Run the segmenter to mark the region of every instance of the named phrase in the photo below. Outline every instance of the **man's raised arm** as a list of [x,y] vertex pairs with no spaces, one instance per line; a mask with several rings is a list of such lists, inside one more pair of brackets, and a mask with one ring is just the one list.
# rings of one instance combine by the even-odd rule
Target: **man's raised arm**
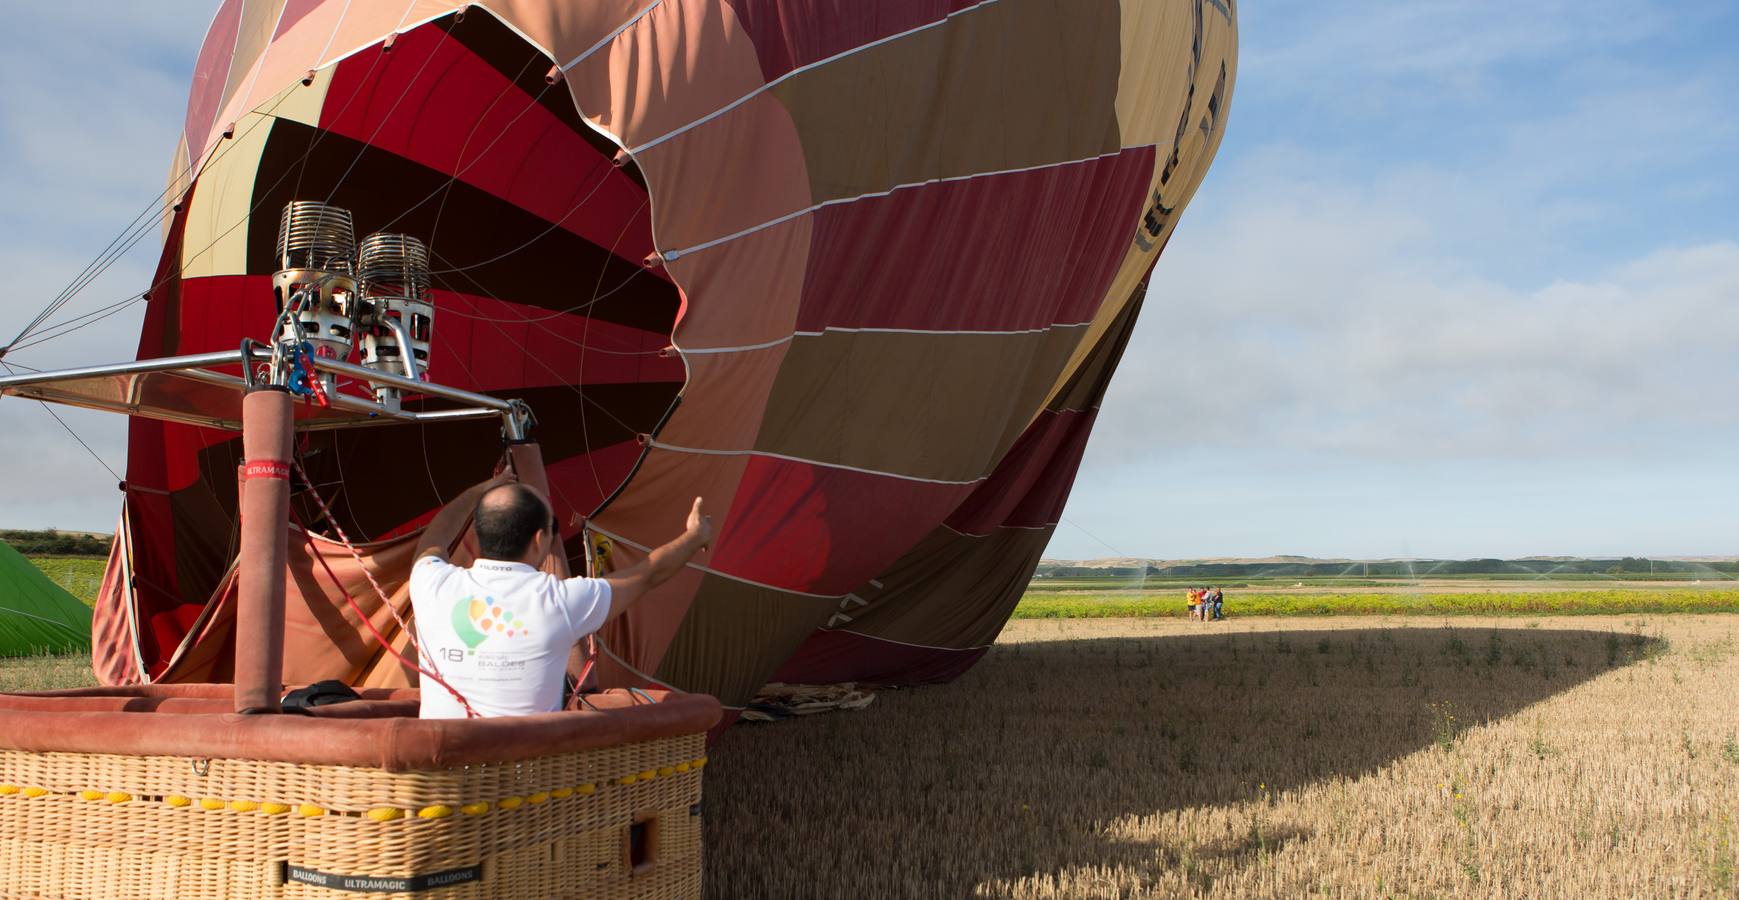
[[713,537],[712,519],[702,511],[702,499],[697,497],[689,514],[684,532],[680,537],[651,551],[644,560],[626,569],[606,575],[603,579],[611,586],[611,600],[608,618],[612,619],[619,615],[648,591],[670,579],[686,565],[698,551],[710,545]]
[[445,559],[452,543],[460,536],[465,522],[473,513],[481,496],[489,490],[512,480],[511,474],[504,471],[489,480],[472,486],[449,502],[435,515],[424,529],[418,543],[415,558],[431,555]]

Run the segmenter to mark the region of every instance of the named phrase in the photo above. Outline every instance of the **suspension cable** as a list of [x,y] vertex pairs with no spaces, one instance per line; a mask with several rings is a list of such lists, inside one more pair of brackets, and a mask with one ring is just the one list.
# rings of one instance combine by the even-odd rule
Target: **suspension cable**
[[467,718],[481,718],[465,697],[441,677],[432,658],[421,645],[410,625],[401,615],[321,497],[298,460],[291,461],[304,484],[310,485],[310,492],[325,519],[331,525],[334,533],[356,562],[381,603],[388,611],[419,659],[428,664],[428,668],[405,659],[378,630],[343,584],[313,541],[313,535],[292,505],[292,515],[308,542],[311,550],[348,604],[383,648],[402,664],[428,677],[451,694],[464,707]]

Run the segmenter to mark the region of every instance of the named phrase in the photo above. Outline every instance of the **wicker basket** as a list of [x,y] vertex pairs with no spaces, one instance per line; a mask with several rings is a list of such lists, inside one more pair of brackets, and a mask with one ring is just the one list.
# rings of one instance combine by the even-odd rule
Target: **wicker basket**
[[[703,734],[696,733],[504,762],[415,771],[257,760],[0,750],[0,896],[25,898],[299,898],[356,896],[464,898],[698,898],[701,874],[701,768],[705,765]],[[159,716],[155,723],[169,729],[195,716]]]

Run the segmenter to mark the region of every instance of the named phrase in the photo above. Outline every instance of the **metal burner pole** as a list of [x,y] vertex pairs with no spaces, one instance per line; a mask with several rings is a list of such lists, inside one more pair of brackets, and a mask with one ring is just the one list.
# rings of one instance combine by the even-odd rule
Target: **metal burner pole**
[[261,386],[245,395],[242,406],[242,431],[244,458],[242,477],[240,553],[238,558],[235,678],[235,710],[239,713],[276,713],[281,711],[288,542],[288,533],[294,397],[281,386]]

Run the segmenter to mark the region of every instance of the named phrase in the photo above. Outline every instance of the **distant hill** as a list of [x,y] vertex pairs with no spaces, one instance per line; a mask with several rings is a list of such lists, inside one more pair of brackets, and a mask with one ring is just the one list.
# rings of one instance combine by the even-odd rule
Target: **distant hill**
[[49,530],[0,530],[0,539],[24,556],[52,556],[107,557],[113,536],[105,533]]
[[1282,555],[1263,557],[1237,557],[1194,559],[1105,558],[1086,560],[1042,559],[1034,577],[1147,577],[1332,576],[1412,577],[1426,575],[1525,574],[1708,574],[1739,575],[1739,556],[1613,557],[1523,557],[1510,560],[1491,558],[1452,560],[1421,558],[1394,558],[1363,560]]

